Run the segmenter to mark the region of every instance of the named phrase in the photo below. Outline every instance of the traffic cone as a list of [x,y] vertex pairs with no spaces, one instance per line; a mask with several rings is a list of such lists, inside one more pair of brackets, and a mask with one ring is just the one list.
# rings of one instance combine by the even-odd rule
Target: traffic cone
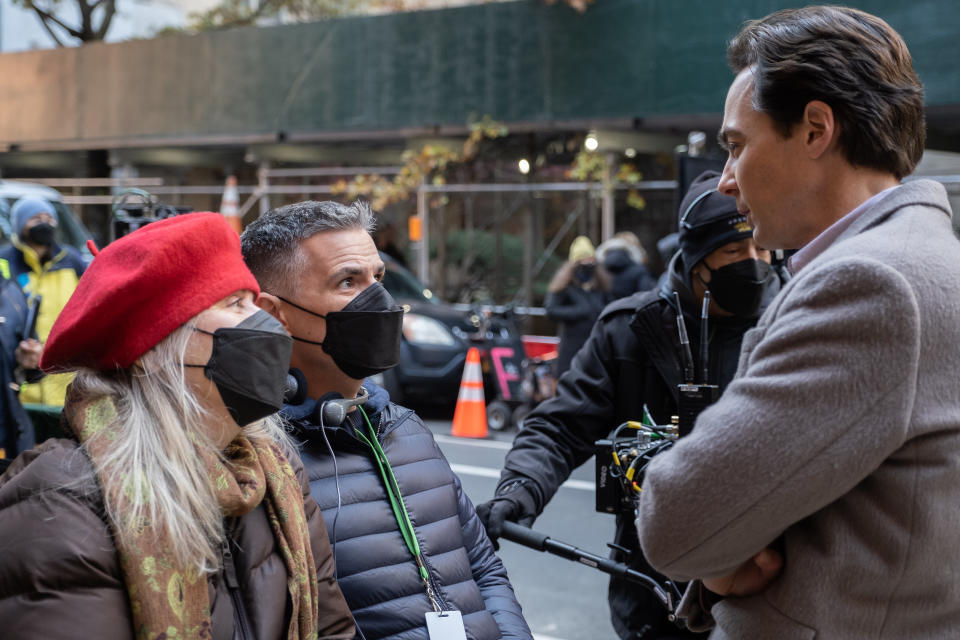
[[480,357],[477,347],[471,347],[468,352],[452,425],[452,436],[479,438],[487,438],[487,424]]
[[227,177],[220,208],[220,212],[231,227],[239,234],[242,232],[242,221],[239,215],[239,196],[237,182],[237,178],[232,175]]

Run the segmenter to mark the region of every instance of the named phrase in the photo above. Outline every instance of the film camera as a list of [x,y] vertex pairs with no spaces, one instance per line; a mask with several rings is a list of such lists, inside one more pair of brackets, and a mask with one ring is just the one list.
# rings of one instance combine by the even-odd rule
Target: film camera
[[191,207],[180,207],[159,203],[154,196],[143,190],[135,188],[130,188],[119,192],[113,199],[111,204],[112,218],[110,230],[110,242],[124,236],[152,222],[193,211]]
[[[672,446],[679,436],[678,425],[660,426],[653,424],[645,411],[645,422],[629,421],[619,425],[610,438],[597,441],[595,447],[596,512],[617,514],[635,512],[635,501],[639,495],[644,471],[651,460],[658,454]],[[632,436],[620,436],[626,430],[635,431]]]
[[[673,294],[676,306],[680,356],[683,372],[683,382],[677,386],[678,413],[667,426],[656,425],[645,404],[642,422],[629,421],[618,426],[609,439],[597,440],[595,444],[596,511],[604,513],[636,515],[636,502],[646,467],[655,456],[673,445],[679,437],[689,434],[699,414],[719,398],[719,387],[708,383],[708,312],[711,292],[705,291],[701,313],[700,361],[702,365],[700,383],[696,383],[692,353],[678,294]],[[620,437],[626,428],[636,432],[633,437]]]

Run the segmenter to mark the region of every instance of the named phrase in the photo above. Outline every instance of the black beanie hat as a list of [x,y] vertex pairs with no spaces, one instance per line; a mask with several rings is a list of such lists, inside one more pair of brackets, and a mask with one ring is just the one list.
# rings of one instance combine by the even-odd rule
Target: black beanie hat
[[726,244],[752,236],[753,228],[744,215],[738,212],[735,198],[721,194],[717,189],[720,175],[717,171],[706,171],[695,179],[681,202],[679,213],[679,246],[683,261],[684,273],[689,274],[692,268],[706,256]]

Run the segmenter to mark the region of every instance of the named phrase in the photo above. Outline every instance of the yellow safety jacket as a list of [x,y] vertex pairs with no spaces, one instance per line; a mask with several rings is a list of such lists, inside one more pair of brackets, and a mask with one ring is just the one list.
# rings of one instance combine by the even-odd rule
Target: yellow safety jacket
[[[36,331],[39,341],[45,342],[57,317],[76,288],[78,281],[86,266],[79,252],[72,248],[54,245],[52,249],[53,257],[46,262],[42,262],[35,251],[14,236],[12,245],[0,250],[0,272],[6,273],[19,284],[29,299],[36,295],[42,296],[37,319]],[[73,380],[73,374],[55,374],[44,377],[39,383],[21,385],[20,399],[23,404],[37,404],[63,407],[67,385]]]

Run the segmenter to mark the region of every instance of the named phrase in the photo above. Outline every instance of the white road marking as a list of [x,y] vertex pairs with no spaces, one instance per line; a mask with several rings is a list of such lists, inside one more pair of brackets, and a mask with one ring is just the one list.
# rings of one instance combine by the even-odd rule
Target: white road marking
[[[501,470],[484,467],[451,463],[451,469],[456,473],[460,475],[469,475],[499,479]],[[582,490],[593,492],[595,489],[595,483],[581,480],[568,480],[560,486],[566,488]]]
[[438,443],[480,447],[508,450],[512,447],[512,443],[503,441],[466,438],[457,437],[435,434],[434,437]]
[[533,633],[533,636],[534,640],[561,640],[561,639],[551,636],[535,633]]

